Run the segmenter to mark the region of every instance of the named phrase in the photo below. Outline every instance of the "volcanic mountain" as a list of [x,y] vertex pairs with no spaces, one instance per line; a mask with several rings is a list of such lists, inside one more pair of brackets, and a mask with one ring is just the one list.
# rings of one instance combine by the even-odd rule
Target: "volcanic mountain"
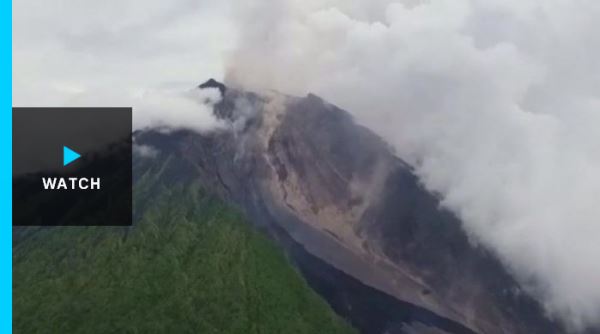
[[304,97],[289,96],[273,91],[259,94],[229,87],[210,79],[197,89],[219,89],[223,99],[214,106],[215,115],[227,124],[227,128],[201,133],[186,130],[168,131],[147,129],[134,132],[135,145],[152,147],[158,154],[149,159],[171,159],[174,163],[160,175],[171,182],[200,182],[205,189],[241,210],[257,229],[263,231],[279,244],[315,291],[325,298],[335,311],[363,333],[480,333],[501,334],[561,333],[565,331],[558,323],[546,318],[540,305],[525,292],[491,252],[471,242],[463,230],[459,219],[441,207],[438,197],[423,188],[410,166],[397,156],[387,143],[368,129],[356,123],[349,113],[312,94]]

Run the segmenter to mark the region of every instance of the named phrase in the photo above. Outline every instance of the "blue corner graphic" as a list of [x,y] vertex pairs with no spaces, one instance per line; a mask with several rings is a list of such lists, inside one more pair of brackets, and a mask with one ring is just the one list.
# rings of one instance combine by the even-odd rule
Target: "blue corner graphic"
[[74,151],[68,147],[67,146],[63,146],[63,166],[66,166],[72,162],[76,160],[80,157],[80,154]]

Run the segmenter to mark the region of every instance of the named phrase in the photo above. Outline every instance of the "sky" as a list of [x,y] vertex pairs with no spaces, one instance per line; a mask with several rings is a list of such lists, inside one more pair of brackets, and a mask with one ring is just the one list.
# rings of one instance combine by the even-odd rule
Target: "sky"
[[13,104],[17,106],[56,105],[133,105],[137,112],[137,126],[172,124],[201,130],[219,126],[207,115],[188,118],[200,99],[189,89],[212,76],[230,84],[258,91],[273,89],[301,96],[311,91],[342,107],[393,145],[399,156],[413,166],[424,186],[440,195],[443,205],[459,215],[473,241],[492,249],[528,291],[544,305],[548,313],[577,330],[600,324],[600,154],[600,33],[600,1],[593,0],[412,0],[408,1],[356,0],[138,1],[15,0],[13,6]]
[[[178,124],[184,124],[178,116],[189,117],[181,108],[195,108],[189,90],[212,76],[222,78],[224,74],[224,60],[235,44],[233,27],[224,15],[229,9],[218,2],[137,0],[107,1],[53,0],[48,1],[20,0],[13,2],[13,106],[134,106],[136,128],[171,120]],[[214,126],[214,119],[197,113],[199,117],[193,125],[197,130]],[[169,113],[158,110],[171,109]]]

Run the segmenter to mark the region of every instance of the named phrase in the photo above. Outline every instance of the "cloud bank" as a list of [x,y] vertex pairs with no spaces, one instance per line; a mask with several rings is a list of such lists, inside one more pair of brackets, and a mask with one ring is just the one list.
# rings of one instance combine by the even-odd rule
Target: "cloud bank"
[[492,249],[528,290],[544,304],[549,314],[562,320],[574,330],[600,325],[600,133],[600,33],[600,2],[589,0],[530,0],[488,1],[481,0],[379,1],[298,0],[266,1],[245,2],[236,15],[241,41],[229,61],[228,83],[258,90],[273,88],[287,93],[304,94],[314,92],[350,111],[358,121],[372,128],[394,145],[399,156],[411,164],[426,187],[440,194],[444,205],[461,217],[472,239]]

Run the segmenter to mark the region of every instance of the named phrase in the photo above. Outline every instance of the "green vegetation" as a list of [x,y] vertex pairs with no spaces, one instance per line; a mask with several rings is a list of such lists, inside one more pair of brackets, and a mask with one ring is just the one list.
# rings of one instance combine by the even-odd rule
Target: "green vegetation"
[[136,185],[136,223],[132,228],[62,227],[29,230],[15,245],[13,251],[13,320],[15,333],[243,333],[355,333],[309,287],[274,244],[243,221],[239,214],[205,193],[196,185],[165,185],[158,182],[160,171],[146,171]]

